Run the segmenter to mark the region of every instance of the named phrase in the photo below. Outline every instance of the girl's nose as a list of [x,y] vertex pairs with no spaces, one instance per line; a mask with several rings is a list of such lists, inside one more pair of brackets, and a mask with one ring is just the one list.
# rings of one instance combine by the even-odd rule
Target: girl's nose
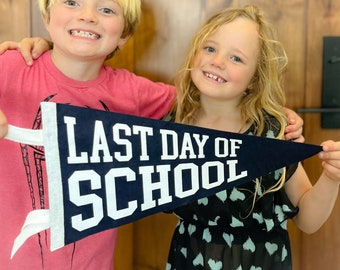
[[221,69],[224,69],[226,66],[226,58],[220,55],[216,54],[212,61],[212,65]]

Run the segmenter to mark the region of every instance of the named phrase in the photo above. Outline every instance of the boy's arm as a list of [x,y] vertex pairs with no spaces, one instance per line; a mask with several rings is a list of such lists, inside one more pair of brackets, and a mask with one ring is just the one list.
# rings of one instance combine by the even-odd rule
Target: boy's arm
[[[32,65],[34,59],[38,58],[42,53],[52,48],[53,47],[53,43],[49,41],[39,37],[35,37],[33,38],[25,38],[19,42],[6,41],[0,44],[0,55],[4,52],[9,49],[15,49],[20,50],[23,57],[28,65]],[[302,134],[303,128],[303,122],[302,118],[298,116],[295,112],[285,107],[285,112],[288,119],[289,124],[286,128],[285,132],[285,136],[286,140],[291,140],[297,142],[304,142],[305,140]]]
[[6,41],[0,44],[0,54],[4,53],[6,50],[15,49],[21,51],[21,53],[27,64],[27,65],[31,66],[33,64],[33,60],[37,58],[44,52],[52,48],[53,47],[53,43],[49,41],[39,37],[34,37],[32,38],[25,38],[23,39],[19,42],[10,41]]
[[302,133],[303,131],[303,119],[295,112],[294,111],[287,108],[284,108],[284,110],[288,120],[288,125],[285,130],[285,139],[287,140],[291,140],[295,142],[299,142],[302,143],[306,140],[305,139]]

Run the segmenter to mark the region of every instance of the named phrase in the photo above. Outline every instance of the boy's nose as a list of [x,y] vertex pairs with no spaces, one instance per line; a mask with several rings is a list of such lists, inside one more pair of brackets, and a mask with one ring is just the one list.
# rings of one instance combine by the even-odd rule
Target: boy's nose
[[92,9],[94,8],[87,7],[89,8],[83,8],[81,12],[80,11],[79,19],[84,21],[93,23],[97,23],[98,20],[96,14],[96,10]]

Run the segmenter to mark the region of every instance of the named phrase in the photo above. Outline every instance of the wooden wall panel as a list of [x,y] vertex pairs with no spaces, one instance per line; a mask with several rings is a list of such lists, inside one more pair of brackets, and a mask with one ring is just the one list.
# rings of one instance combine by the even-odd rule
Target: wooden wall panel
[[167,82],[171,82],[187,50],[188,44],[191,39],[193,33],[202,20],[202,4],[205,1],[189,0],[184,1],[152,0],[143,0],[143,17],[142,22],[135,37],[135,49],[136,53],[135,64],[135,72],[141,74],[154,80],[161,80]]
[[112,58],[106,61],[106,64],[112,66],[110,67],[119,68],[124,68],[129,70],[132,71],[134,70],[134,57],[135,59],[134,44],[135,40],[133,36],[127,42],[116,55]]
[[133,230],[134,224],[132,223],[119,227],[118,230],[118,236],[114,260],[114,269],[117,270],[135,270],[134,265],[134,234]]
[[[307,42],[306,75],[306,86],[305,90],[306,100],[306,107],[312,107],[317,108],[321,106],[322,76],[322,53],[323,47],[322,40],[323,36],[340,36],[340,2],[337,0],[327,0],[323,1],[309,0],[307,7],[308,19],[307,23],[308,35]],[[302,241],[302,269],[314,270],[321,269],[339,269],[340,261],[340,236],[339,232],[340,216],[340,198],[338,198],[335,208],[331,216],[324,226],[316,233],[312,235],[307,235],[303,234]],[[305,114],[305,135],[307,142],[318,144],[327,139],[340,140],[340,131],[337,129],[321,129],[321,118],[320,114]],[[320,160],[316,157],[305,162],[305,167],[308,172],[316,178],[321,172]]]
[[[210,14],[222,8],[231,6],[240,7],[246,4],[255,4],[262,8],[277,29],[280,41],[284,44],[289,60],[285,89],[287,93],[287,106],[294,109],[305,107],[319,107],[321,103],[322,45],[322,37],[328,35],[340,35],[340,2],[336,0],[291,0],[287,1],[247,0],[142,0],[143,20],[135,36],[128,42],[117,56],[107,62],[111,67],[126,68],[139,74],[158,81],[171,82],[187,50],[188,45],[194,32]],[[115,261],[115,270],[141,270],[164,269],[170,240],[177,218],[172,215],[160,213],[120,228]],[[338,227],[340,223],[340,200],[339,198],[331,217],[318,233],[311,235],[304,235],[291,224],[289,229],[292,240],[294,270],[335,269],[340,265],[340,239]],[[0,41],[7,40],[18,40],[31,34],[47,37],[36,4],[38,0],[1,0],[0,7]],[[308,114],[303,115],[305,122],[304,127],[306,142],[318,144],[322,141],[329,138],[340,141],[340,132],[336,130],[324,130],[320,128],[321,123],[319,114]],[[316,178],[321,172],[320,161],[316,156],[304,162],[307,172],[312,178]]]
[[7,40],[20,40],[24,37],[30,36],[30,0],[1,0],[0,5],[0,42]]
[[38,0],[30,0],[31,4],[31,33],[30,35],[34,37],[35,36],[43,37],[44,38],[48,39],[50,38],[48,33],[43,22],[41,14],[39,8],[38,4]]

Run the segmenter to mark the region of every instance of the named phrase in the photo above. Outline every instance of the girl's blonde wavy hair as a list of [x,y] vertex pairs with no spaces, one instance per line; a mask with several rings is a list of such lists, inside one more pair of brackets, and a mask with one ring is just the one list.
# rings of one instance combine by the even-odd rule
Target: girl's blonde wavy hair
[[[117,2],[121,6],[123,10],[124,20],[124,29],[122,34],[122,38],[125,38],[134,34],[137,28],[140,21],[141,15],[141,0],[111,0]],[[39,0],[39,8],[42,15],[46,20],[48,23],[50,19],[50,7],[54,4],[56,0]],[[110,54],[106,59],[110,58],[119,51],[118,46],[115,51]]]
[[[279,121],[281,128],[277,138],[284,139],[284,129],[287,123],[286,117],[282,109],[285,104],[285,97],[283,89],[283,74],[287,66],[288,60],[284,48],[277,40],[270,24],[268,23],[263,14],[256,6],[249,5],[242,8],[229,8],[222,10],[211,17],[200,29],[194,37],[189,48],[189,51],[175,79],[175,84],[177,88],[177,96],[176,103],[174,107],[175,113],[175,121],[179,123],[190,124],[194,123],[196,113],[200,107],[200,92],[194,84],[191,78],[191,71],[195,58],[204,45],[205,41],[223,25],[231,22],[237,18],[245,18],[250,20],[257,24],[258,34],[260,45],[260,50],[258,58],[256,71],[250,83],[251,87],[246,92],[239,105],[241,110],[242,120],[242,126],[251,123],[257,127],[256,135],[260,136],[264,129],[266,122],[266,113],[272,115]],[[285,170],[283,170],[282,177],[275,186],[266,191],[266,193],[278,190],[282,187],[285,181]],[[257,179],[257,186],[260,184]]]

